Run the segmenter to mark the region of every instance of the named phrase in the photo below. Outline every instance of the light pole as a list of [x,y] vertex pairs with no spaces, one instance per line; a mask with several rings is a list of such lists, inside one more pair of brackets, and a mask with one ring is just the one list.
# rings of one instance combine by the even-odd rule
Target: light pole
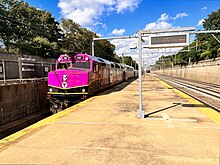
[[122,53],[122,63],[124,66],[124,53]]
[[141,76],[142,72],[142,31],[138,31],[138,52],[139,56],[138,61],[138,69],[139,77],[138,75],[139,79],[138,77],[139,87],[138,85],[139,89],[139,108],[137,112],[137,118],[144,118],[144,111],[142,105],[142,74]]
[[94,47],[94,40],[92,40],[92,56],[94,56],[94,50],[95,52]]

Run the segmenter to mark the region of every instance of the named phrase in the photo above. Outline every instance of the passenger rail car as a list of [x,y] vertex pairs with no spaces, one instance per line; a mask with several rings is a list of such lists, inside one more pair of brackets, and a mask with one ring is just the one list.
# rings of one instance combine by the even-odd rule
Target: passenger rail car
[[48,89],[49,87],[48,95],[51,105],[51,112],[55,113],[65,108],[66,108],[67,104],[73,101],[74,98],[79,97],[86,99],[88,95],[92,95],[101,90],[126,80],[135,76],[134,68],[130,66],[108,61],[99,57],[91,56],[87,54],[78,54],[72,57],[68,55],[61,55],[56,61],[56,66],[55,71],[48,72]]

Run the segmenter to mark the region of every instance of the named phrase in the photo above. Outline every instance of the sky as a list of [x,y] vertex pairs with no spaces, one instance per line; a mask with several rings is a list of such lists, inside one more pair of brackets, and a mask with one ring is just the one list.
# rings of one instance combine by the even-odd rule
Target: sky
[[[95,32],[101,37],[128,36],[133,36],[139,30],[151,30],[166,29],[182,27],[195,27],[197,31],[202,29],[202,23],[206,17],[207,18],[210,13],[220,8],[220,0],[24,0],[33,6],[51,12],[54,17],[60,22],[61,18],[71,19],[75,22],[79,23],[82,27],[85,27]],[[113,40],[110,42],[116,45],[116,53],[119,55],[123,54],[128,55],[130,54],[134,59],[137,58],[134,51],[133,53],[129,47],[135,46],[137,43],[136,39],[132,39],[128,40]],[[157,59],[162,53],[176,50],[174,49],[167,49],[165,50],[155,50],[160,53],[156,55],[151,52],[152,58]],[[150,52],[153,50],[146,50],[146,52]]]

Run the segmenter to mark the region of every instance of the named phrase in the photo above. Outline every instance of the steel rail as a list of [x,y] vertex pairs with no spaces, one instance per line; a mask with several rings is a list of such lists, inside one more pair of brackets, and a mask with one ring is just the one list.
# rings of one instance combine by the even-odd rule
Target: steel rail
[[169,78],[169,79],[174,81],[178,83],[182,83],[183,86],[185,84],[190,85],[197,90],[202,91],[200,92],[205,91],[203,92],[211,95],[216,96],[220,98],[220,86],[216,84],[214,84],[202,82],[191,80],[182,79],[178,78],[174,78],[169,76],[162,76],[165,77]]
[[[167,76],[155,75],[155,76],[164,81],[168,84],[179,90],[196,99],[208,106],[214,109],[219,112],[220,112],[220,88],[219,90],[214,92],[209,90],[199,89],[199,87],[194,85],[189,85],[190,81],[191,80],[185,80],[185,82],[180,82],[179,83],[178,78],[172,78]],[[203,81],[202,83],[204,83]],[[209,82],[208,84],[210,84]],[[215,83],[214,85],[216,85]]]

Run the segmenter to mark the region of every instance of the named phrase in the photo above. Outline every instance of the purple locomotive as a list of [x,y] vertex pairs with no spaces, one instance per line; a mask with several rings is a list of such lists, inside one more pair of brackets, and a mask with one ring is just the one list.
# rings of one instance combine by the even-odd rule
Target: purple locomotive
[[119,83],[135,76],[134,68],[130,66],[108,61],[99,57],[91,56],[87,54],[78,54],[74,56],[70,56],[65,54],[60,56],[56,61],[56,66],[55,71],[48,72],[48,89],[49,87],[48,96],[50,98],[51,106],[51,111],[54,113],[66,108],[68,103],[73,101],[74,98],[79,97],[86,99],[88,95],[92,95],[99,91],[108,87],[115,84]]

